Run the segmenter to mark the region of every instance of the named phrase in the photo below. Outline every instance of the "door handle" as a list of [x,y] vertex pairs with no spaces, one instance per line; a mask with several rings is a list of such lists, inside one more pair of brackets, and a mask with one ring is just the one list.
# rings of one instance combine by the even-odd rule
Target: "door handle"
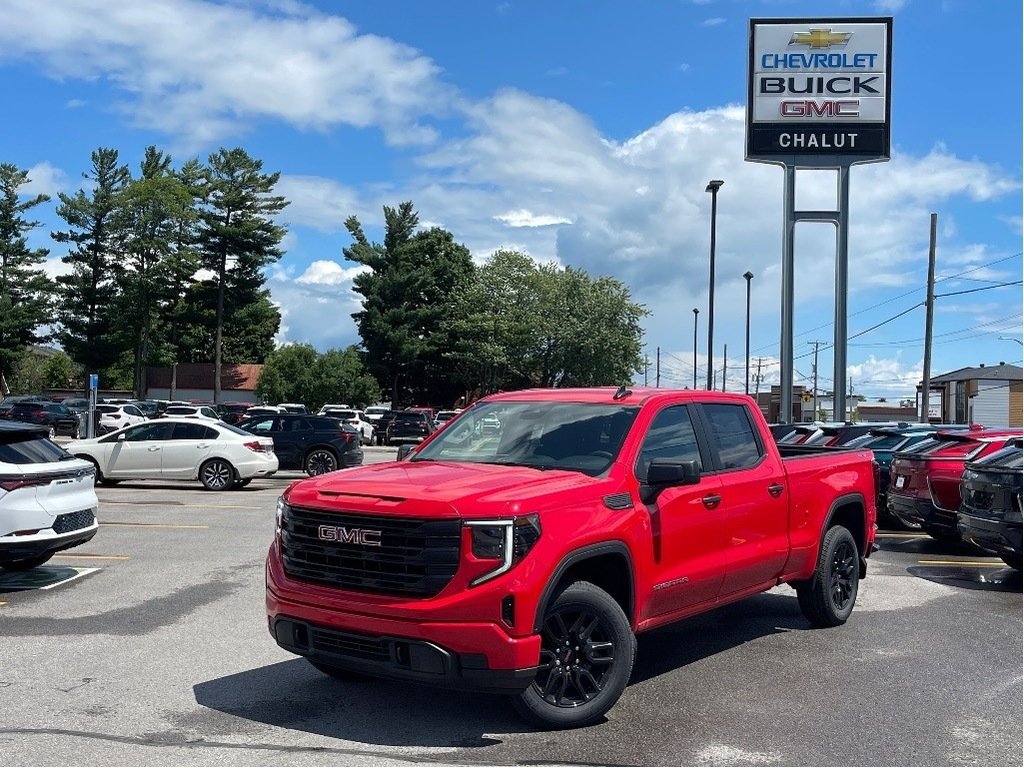
[[717,494],[709,494],[701,499],[704,506],[709,509],[715,509],[721,501],[722,497]]
[[147,449],[150,452],[155,452],[160,450],[160,446],[152,446]]
[[768,486],[768,490],[769,494],[773,497],[779,497],[784,490],[784,486],[778,483],[774,483]]
[[209,447],[209,444],[203,443],[199,443],[196,445],[197,449],[204,449]]

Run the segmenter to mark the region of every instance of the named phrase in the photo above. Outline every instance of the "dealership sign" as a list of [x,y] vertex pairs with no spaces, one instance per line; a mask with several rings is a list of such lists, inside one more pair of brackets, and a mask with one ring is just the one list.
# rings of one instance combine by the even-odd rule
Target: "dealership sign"
[[891,61],[892,18],[835,18],[827,19],[750,19],[746,160],[773,162],[803,167],[834,167],[839,164],[888,160],[890,151]]

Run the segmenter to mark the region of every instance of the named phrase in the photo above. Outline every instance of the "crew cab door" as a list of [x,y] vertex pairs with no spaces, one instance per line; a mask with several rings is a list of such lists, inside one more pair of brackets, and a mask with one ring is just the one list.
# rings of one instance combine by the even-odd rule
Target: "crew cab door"
[[651,516],[652,533],[653,587],[649,601],[642,611],[642,619],[678,611],[717,599],[725,571],[723,560],[728,541],[719,506],[722,491],[720,478],[714,474],[707,474],[708,458],[697,437],[692,407],[688,405],[671,405],[656,414],[643,438],[635,469],[638,482],[645,485],[651,460],[658,458],[681,462],[696,461],[701,469],[701,478],[697,484],[664,488],[647,508]]
[[721,524],[727,532],[729,542],[725,560],[725,577],[721,592],[723,596],[765,584],[781,573],[789,552],[789,495],[785,471],[777,452],[769,450],[757,429],[747,406],[737,403],[703,403],[698,406],[712,455],[713,467],[722,484]]

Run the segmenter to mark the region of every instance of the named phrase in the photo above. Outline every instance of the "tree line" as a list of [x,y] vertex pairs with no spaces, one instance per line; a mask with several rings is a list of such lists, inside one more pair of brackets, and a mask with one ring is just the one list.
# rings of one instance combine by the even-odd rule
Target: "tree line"
[[[85,372],[99,372],[104,386],[145,392],[144,368],[186,362],[213,362],[218,373],[223,363],[265,363],[256,392],[270,401],[341,402],[363,405],[388,397],[396,404],[427,403],[445,406],[468,402],[488,392],[533,386],[580,386],[627,383],[641,368],[642,306],[632,302],[627,287],[611,277],[592,278],[582,270],[537,263],[526,254],[501,250],[477,265],[452,233],[438,227],[421,229],[412,202],[384,208],[384,242],[370,242],[354,215],[344,222],[352,242],[341,251],[344,258],[367,268],[353,280],[362,308],[353,315],[361,343],[321,354],[305,343],[274,348],[281,317],[267,290],[265,269],[282,257],[281,243],[286,231],[278,218],[289,202],[273,192],[280,173],[264,173],[262,163],[237,147],[174,166],[169,155],[150,145],[134,174],[110,147],[94,150],[82,190],[59,194],[55,212],[63,224],[49,236],[67,247],[62,274],[51,280],[42,267],[50,249],[28,246],[29,235],[41,225],[31,214],[50,197],[24,194],[29,173],[9,163],[0,166],[0,383],[25,392],[48,386],[82,387]],[[50,342],[64,350],[41,363],[27,348]],[[220,375],[214,375],[215,400],[220,400]]]

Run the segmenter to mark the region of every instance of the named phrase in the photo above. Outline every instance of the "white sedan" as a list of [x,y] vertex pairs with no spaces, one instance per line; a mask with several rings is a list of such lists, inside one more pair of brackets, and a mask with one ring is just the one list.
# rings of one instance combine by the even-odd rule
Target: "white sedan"
[[65,446],[68,453],[91,462],[95,466],[97,482],[109,485],[125,480],[168,479],[199,480],[207,490],[222,491],[246,486],[254,477],[269,477],[279,469],[272,438],[260,437],[220,422],[201,421],[194,418],[164,418],[125,428],[99,438],[73,441]]

